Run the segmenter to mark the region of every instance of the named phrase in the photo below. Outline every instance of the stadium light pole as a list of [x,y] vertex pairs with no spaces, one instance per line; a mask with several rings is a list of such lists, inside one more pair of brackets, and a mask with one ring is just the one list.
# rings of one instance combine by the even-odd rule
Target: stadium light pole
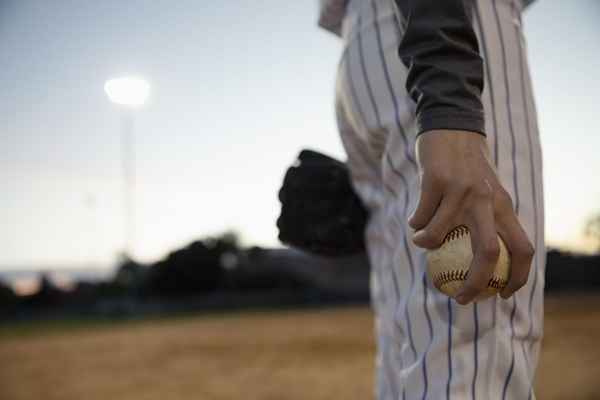
[[127,76],[110,79],[105,82],[104,89],[110,101],[120,107],[121,116],[121,150],[124,185],[123,195],[124,207],[124,250],[127,257],[132,258],[135,250],[135,158],[134,116],[135,111],[144,105],[150,93],[150,85],[146,80],[136,77]]

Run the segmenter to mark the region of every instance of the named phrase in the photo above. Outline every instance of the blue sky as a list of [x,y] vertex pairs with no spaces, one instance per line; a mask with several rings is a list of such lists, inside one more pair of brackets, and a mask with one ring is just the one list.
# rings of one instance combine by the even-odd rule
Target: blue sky
[[[167,1],[81,1],[5,0],[0,4],[0,211],[0,267],[55,266],[111,263],[123,242],[119,109],[109,103],[102,89],[105,79],[129,73],[146,77],[153,87],[149,103],[136,114],[136,220],[137,242],[135,256],[149,262],[194,239],[231,228],[238,230],[246,244],[277,245],[275,222],[279,209],[276,194],[286,167],[302,147],[311,147],[344,158],[333,115],[333,85],[340,45],[334,36],[316,29],[317,2],[245,1]],[[600,6],[595,0],[539,0],[524,17],[544,150],[548,244],[584,250],[590,247],[581,235],[584,219],[600,207],[600,188],[595,181],[600,168],[600,136],[595,132],[600,89],[597,71],[600,61],[599,19]]]

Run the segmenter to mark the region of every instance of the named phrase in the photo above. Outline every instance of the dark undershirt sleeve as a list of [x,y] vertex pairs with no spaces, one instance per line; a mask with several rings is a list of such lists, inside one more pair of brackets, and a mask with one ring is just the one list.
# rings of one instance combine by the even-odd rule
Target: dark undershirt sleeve
[[408,69],[406,84],[407,91],[416,104],[417,134],[434,129],[448,129],[472,131],[484,134],[484,113],[481,97],[484,79],[483,74],[483,61],[480,55],[477,38],[472,26],[472,0],[395,0],[400,20],[405,30],[399,48],[399,56]]

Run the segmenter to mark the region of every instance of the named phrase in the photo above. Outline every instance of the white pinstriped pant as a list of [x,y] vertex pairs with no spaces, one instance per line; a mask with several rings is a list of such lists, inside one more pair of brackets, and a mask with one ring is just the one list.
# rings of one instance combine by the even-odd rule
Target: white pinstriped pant
[[375,312],[378,350],[376,363],[377,399],[500,399],[535,399],[532,387],[543,329],[543,297],[545,254],[543,233],[542,162],[536,115],[521,25],[521,2],[508,0],[477,0],[473,15],[482,54],[485,60],[485,87],[483,95],[488,143],[502,183],[511,195],[518,215],[537,251],[527,285],[506,301],[498,297],[463,307],[438,292],[426,278],[424,252],[412,244],[407,219],[418,198],[418,176],[414,152],[415,132],[415,108],[404,87],[407,70],[396,55],[402,32],[394,13],[393,0],[350,0],[342,26],[344,49],[339,66],[336,90],[336,109],[340,134],[346,152],[354,186],[371,213],[366,235],[372,268],[371,281],[372,303]]

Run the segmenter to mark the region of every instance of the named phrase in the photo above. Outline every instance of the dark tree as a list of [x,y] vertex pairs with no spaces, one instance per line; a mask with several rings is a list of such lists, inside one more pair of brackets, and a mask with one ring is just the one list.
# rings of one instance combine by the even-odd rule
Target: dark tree
[[65,292],[56,286],[54,283],[46,273],[41,273],[39,280],[39,288],[37,292],[27,297],[26,302],[29,305],[36,307],[50,307],[59,305],[65,299]]
[[224,255],[236,254],[239,250],[237,236],[230,231],[218,237],[213,237],[193,242],[184,248],[172,252],[164,259],[151,266],[143,288],[143,293],[150,295],[184,295],[197,294],[215,290],[221,285],[225,271],[223,265]]
[[550,249],[547,254],[546,277],[545,287],[546,291],[585,290],[596,290],[600,289],[600,256],[594,255],[589,255],[575,254],[554,249]]
[[131,259],[127,257],[122,258],[120,263],[117,267],[117,270],[113,280],[113,284],[129,294],[136,294],[143,282],[147,268]]
[[0,308],[8,306],[11,306],[15,304],[18,298],[16,294],[10,286],[1,281],[0,282]]

